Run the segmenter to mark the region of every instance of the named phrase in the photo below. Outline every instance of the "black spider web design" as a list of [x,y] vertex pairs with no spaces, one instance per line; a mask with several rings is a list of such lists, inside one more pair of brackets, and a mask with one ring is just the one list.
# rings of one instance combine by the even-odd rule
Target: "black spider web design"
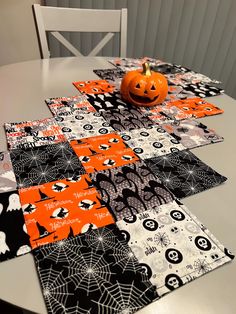
[[104,258],[102,254],[97,254],[92,251],[84,252],[77,256],[76,260],[73,261],[68,268],[68,274],[66,279],[71,281],[80,289],[84,290],[88,296],[92,292],[99,290],[101,291],[101,287],[103,283],[111,284],[110,279],[113,274],[110,269],[110,265]]
[[113,249],[117,242],[117,238],[111,229],[104,227],[105,228],[93,229],[90,232],[90,233],[85,234],[85,240],[87,243],[89,247],[91,247],[97,251],[100,250],[104,251],[108,249]]
[[64,313],[69,314],[89,314],[91,313],[89,308],[89,310],[86,310],[82,308],[79,306],[79,302],[77,302],[76,306],[68,307],[66,308],[66,312]]
[[97,314],[130,314],[134,313],[152,301],[147,297],[147,293],[150,288],[148,288],[144,291],[137,288],[133,282],[129,284],[125,284],[117,282],[109,287],[103,287],[103,292],[99,300],[100,301],[92,301],[97,304]]

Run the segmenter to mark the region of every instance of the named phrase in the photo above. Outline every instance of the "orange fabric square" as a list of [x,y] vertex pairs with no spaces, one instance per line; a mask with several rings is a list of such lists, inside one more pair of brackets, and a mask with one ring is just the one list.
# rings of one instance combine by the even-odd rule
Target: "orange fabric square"
[[87,173],[91,173],[97,171],[103,170],[116,167],[135,162],[135,161],[139,161],[139,157],[134,153],[132,149],[127,146],[119,135],[115,133],[111,133],[105,135],[87,138],[84,138],[80,140],[75,140],[70,142],[71,145],[86,171]]
[[114,91],[114,86],[109,83],[108,81],[104,80],[92,80],[88,81],[83,81],[73,82],[73,84],[81,93],[94,94],[99,94],[103,93],[112,92]]
[[100,197],[97,191],[92,185],[91,181],[88,175],[77,175],[71,178],[52,182],[19,190],[19,193],[27,229],[29,235],[32,248],[35,248],[41,245],[64,239],[87,231],[90,228],[95,229],[115,222],[108,209],[101,203]]

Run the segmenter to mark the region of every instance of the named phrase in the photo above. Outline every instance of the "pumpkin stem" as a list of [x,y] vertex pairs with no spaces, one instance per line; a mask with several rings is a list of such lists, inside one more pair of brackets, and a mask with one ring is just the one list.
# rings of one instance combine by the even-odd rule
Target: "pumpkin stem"
[[142,64],[143,70],[142,74],[146,76],[151,76],[152,75],[151,72],[149,64],[146,62]]

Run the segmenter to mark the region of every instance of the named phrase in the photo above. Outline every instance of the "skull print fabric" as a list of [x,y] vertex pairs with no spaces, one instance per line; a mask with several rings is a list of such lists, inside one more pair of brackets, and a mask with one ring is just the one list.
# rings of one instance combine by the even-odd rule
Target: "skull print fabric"
[[0,261],[4,261],[27,253],[31,251],[29,236],[27,232],[19,198],[18,192],[16,190],[10,192],[0,193]]
[[117,221],[131,215],[139,213],[149,209],[156,208],[162,204],[170,202],[173,200],[173,195],[169,191],[143,162],[138,162],[125,166],[93,173],[89,174],[94,185],[100,193],[102,198],[102,203],[109,208],[110,212],[112,212]]
[[161,127],[151,127],[148,129],[143,128],[141,129],[136,129],[128,132],[124,132],[120,133],[122,138],[133,150],[141,159],[145,159],[157,156],[160,156],[185,149],[185,148],[180,142],[170,135]]
[[93,229],[113,223],[114,221],[108,210],[100,201],[100,196],[92,184],[88,175],[72,175],[70,178],[56,181],[37,186],[19,190],[20,198],[28,232],[32,248],[48,243],[53,242],[85,232],[91,228]]
[[57,122],[61,127],[65,137],[69,140],[79,139],[85,137],[100,135],[110,133],[115,131],[104,118],[97,112],[81,112],[80,114],[63,117],[61,116],[56,118]]
[[125,242],[119,239],[119,231],[115,225],[109,225],[109,226],[89,231],[83,235],[46,245],[34,250],[34,254],[36,265],[46,304],[48,313],[52,314],[57,313],[101,314],[134,313],[158,298],[155,288],[148,279],[141,266],[128,246]]
[[12,162],[14,171],[16,176],[17,186],[20,188],[38,185],[49,182],[59,179],[69,178],[75,174],[81,174],[86,173],[78,158],[70,146],[68,142],[63,142],[58,144],[49,145],[31,149],[15,149],[10,152]]
[[139,160],[138,156],[135,154],[131,148],[128,148],[119,135],[115,133],[108,134],[89,138],[84,138],[80,140],[76,140],[69,142],[81,162],[86,172],[89,173],[102,170],[110,169],[116,167],[122,166],[126,164],[132,163]]
[[9,152],[0,152],[0,193],[16,190],[16,180],[15,175],[13,170],[11,161],[10,157]]
[[89,81],[83,81],[73,82],[73,85],[82,93],[93,94],[97,94],[109,92],[113,92],[114,88],[115,87],[108,82],[109,81],[103,80],[93,80]]
[[118,228],[132,251],[147,273],[152,284],[156,286],[158,295],[162,296],[205,274],[230,261],[234,256],[210,233],[208,229],[199,222],[197,218],[190,213],[187,208],[178,201],[162,205],[157,210],[149,210],[122,220],[117,223]]
[[163,183],[170,191],[172,191],[177,198],[182,198],[187,197],[214,187],[221,184],[227,180],[227,178],[218,173],[210,167],[204,163],[198,158],[194,154],[187,150],[179,152],[173,153],[168,155],[149,159],[145,160],[146,163],[155,174]]
[[164,129],[171,135],[179,141],[185,147],[190,149],[193,148],[209,144],[223,141],[223,137],[216,134],[214,130],[210,129],[205,125],[194,120],[187,119],[189,120],[176,121],[162,124],[163,129]]
[[37,147],[45,145],[58,143],[64,141],[65,138],[61,129],[54,118],[46,118],[46,119],[31,121],[27,121],[16,123],[5,123],[5,128],[8,145],[9,149],[22,148]]

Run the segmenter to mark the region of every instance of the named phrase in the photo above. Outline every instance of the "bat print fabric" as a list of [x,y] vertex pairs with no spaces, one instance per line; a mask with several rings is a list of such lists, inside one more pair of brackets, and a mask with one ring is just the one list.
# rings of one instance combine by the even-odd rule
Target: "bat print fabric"
[[107,170],[91,173],[90,176],[94,185],[100,193],[105,206],[107,206],[117,220],[124,218],[129,216],[149,209],[156,208],[161,204],[167,203],[173,200],[173,196],[169,191],[143,162],[137,162],[125,166],[119,167],[109,170]]
[[31,251],[29,239],[25,225],[25,223],[17,190],[9,192],[0,193],[0,261],[4,261],[27,253]]
[[46,119],[13,123],[5,123],[5,129],[7,138],[8,146],[11,149],[20,148],[37,147],[45,145],[58,143],[66,140],[61,129],[54,118],[46,118]]
[[81,162],[87,173],[89,173],[102,170],[109,169],[138,161],[139,159],[130,147],[129,149],[117,133],[111,133],[109,134],[88,138],[84,138],[80,140],[76,140],[69,142]]
[[67,239],[43,246],[34,250],[35,261],[47,308],[48,313],[84,313],[99,314],[134,313],[158,298],[155,288],[148,279],[141,266],[128,246],[124,241],[119,239],[120,235],[118,228],[114,224],[94,230],[90,229],[84,234],[73,238]]
[[214,187],[221,184],[227,180],[227,178],[218,173],[210,167],[204,163],[198,158],[194,154],[187,150],[183,151],[177,152],[168,155],[149,159],[145,160],[146,163],[155,174],[163,183],[170,191],[172,191],[177,198],[183,198],[206,190]]
[[113,92],[114,88],[115,87],[108,82],[109,81],[103,80],[91,80],[89,81],[83,81],[73,82],[73,84],[83,95],[83,93],[92,94],[99,94],[109,92]]
[[67,179],[60,180],[33,187],[22,189],[19,190],[22,207],[32,248],[48,243],[54,242],[86,231],[91,228],[96,228],[110,224],[114,222],[112,217],[108,210],[100,201],[100,196],[92,184],[88,175],[74,175]]
[[12,162],[14,171],[16,176],[17,186],[20,188],[38,185],[48,182],[70,177],[76,174],[81,174],[86,173],[78,158],[71,147],[68,142],[61,142],[63,143],[49,145],[31,149],[15,149],[10,152]]
[[57,122],[61,127],[65,137],[69,140],[79,139],[85,137],[100,135],[110,133],[115,131],[109,124],[101,115],[100,113],[96,112],[81,112],[76,115],[72,115],[64,117],[61,116],[56,118]]
[[145,159],[157,156],[160,156],[185,149],[185,147],[177,140],[166,132],[161,126],[155,126],[148,129],[143,128],[141,129],[136,129],[128,132],[124,132],[120,133],[122,138],[133,150],[141,159]]
[[149,210],[122,220],[117,222],[118,228],[132,251],[147,273],[152,284],[156,286],[158,295],[162,296],[205,274],[230,261],[234,256],[211,234],[207,228],[200,223],[196,217],[192,215],[186,207],[179,202],[174,202],[162,205],[157,210]]
[[175,138],[180,141],[183,146],[190,149],[193,148],[209,144],[223,141],[223,137],[216,134],[214,130],[210,129],[205,125],[194,120],[187,119],[189,120],[175,121],[171,122],[162,124],[163,129],[164,129],[171,135]]
[[0,193],[16,190],[16,180],[15,175],[13,170],[9,152],[0,152]]

